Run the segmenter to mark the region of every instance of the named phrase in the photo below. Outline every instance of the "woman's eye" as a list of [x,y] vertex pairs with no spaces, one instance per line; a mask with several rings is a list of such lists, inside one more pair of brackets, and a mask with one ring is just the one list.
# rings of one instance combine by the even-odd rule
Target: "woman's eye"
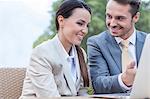
[[84,23],[78,22],[77,23],[78,25],[82,26],[83,24]]

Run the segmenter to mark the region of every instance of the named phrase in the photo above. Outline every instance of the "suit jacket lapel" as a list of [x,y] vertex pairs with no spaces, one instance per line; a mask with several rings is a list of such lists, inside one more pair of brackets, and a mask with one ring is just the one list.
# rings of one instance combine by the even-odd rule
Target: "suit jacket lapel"
[[56,37],[54,38],[54,42],[53,42],[55,46],[59,56],[61,56],[59,58],[62,62],[60,63],[62,63],[64,75],[67,81],[65,82],[67,83],[69,88],[70,88],[70,90],[73,95],[77,95],[77,93],[75,85],[71,76],[71,72],[68,67],[69,67],[69,65],[67,61],[63,56],[62,58],[62,53],[63,53],[61,48],[60,47],[57,42]]
[[145,39],[146,38],[141,37],[140,34],[141,33],[137,33],[140,31],[137,31],[136,34],[136,46],[135,44],[136,48],[136,53],[137,65],[138,65],[141,54],[143,47]]
[[117,65],[121,73],[121,50],[115,39],[110,35],[111,34],[107,32],[107,34],[106,38],[107,42],[106,46],[107,46],[110,52],[112,58],[113,58]]

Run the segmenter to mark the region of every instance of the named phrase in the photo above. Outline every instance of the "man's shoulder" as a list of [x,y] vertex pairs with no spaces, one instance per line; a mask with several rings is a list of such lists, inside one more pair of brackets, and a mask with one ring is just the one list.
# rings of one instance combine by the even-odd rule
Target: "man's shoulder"
[[96,35],[89,37],[88,40],[104,40],[108,35],[109,34],[108,31],[104,31]]
[[141,40],[145,40],[146,36],[148,33],[142,31],[138,31],[137,29],[137,39]]
[[137,30],[138,36],[142,36],[146,37],[146,36],[148,33],[141,31]]

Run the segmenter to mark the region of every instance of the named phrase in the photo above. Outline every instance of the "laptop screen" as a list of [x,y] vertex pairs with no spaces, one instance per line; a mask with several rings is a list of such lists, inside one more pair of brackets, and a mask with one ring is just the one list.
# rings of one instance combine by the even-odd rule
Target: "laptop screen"
[[138,67],[134,82],[133,87],[131,91],[131,93],[130,97],[133,98],[150,98],[150,34],[148,34],[145,41],[141,56]]

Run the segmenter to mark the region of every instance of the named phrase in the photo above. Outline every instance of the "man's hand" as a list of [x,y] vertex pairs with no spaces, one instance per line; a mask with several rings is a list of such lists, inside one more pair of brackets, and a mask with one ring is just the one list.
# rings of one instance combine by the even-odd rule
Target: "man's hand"
[[135,63],[133,60],[127,67],[125,72],[121,75],[121,78],[123,82],[126,86],[131,87],[133,84],[136,73]]

